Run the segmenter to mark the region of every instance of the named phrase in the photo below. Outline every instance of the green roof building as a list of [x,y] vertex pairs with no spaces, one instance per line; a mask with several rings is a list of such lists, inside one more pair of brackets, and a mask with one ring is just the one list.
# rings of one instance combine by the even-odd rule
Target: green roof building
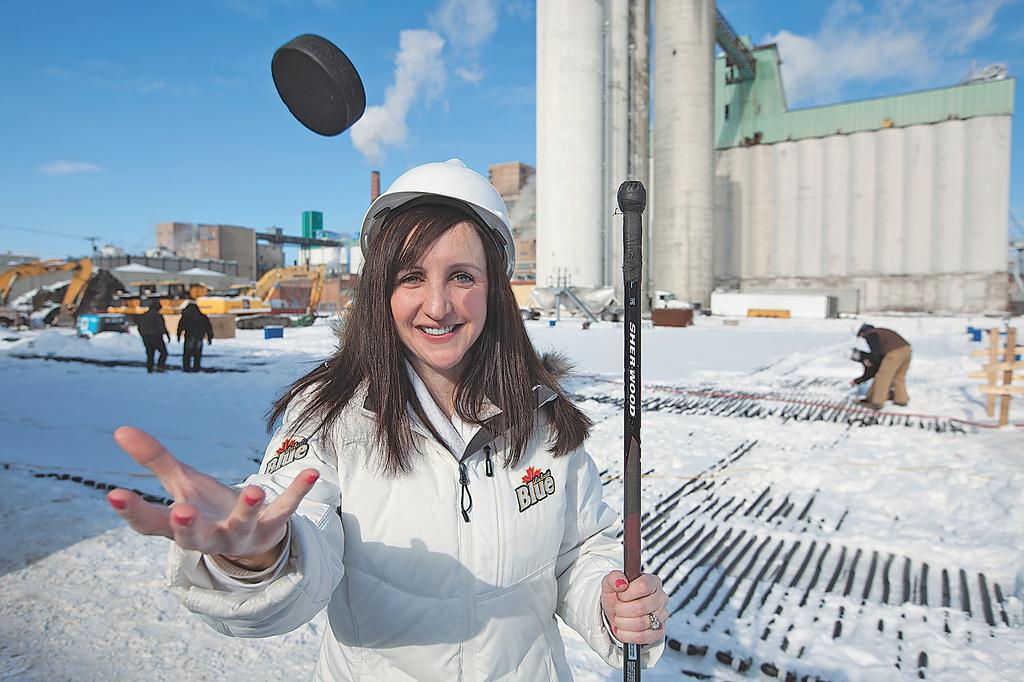
[[717,288],[764,292],[801,290],[834,293],[846,311],[895,310],[977,312],[1006,310],[1008,297],[1006,259],[1011,121],[1015,79],[1003,78],[878,98],[795,109],[787,108],[776,45],[751,48],[755,63],[754,79],[745,78],[724,54],[716,59],[714,102],[715,192],[713,277]]

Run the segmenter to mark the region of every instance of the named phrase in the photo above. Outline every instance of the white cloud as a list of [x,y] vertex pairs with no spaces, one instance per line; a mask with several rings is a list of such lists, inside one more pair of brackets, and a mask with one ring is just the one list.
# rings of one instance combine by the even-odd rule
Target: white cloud
[[534,15],[534,7],[533,3],[523,0],[506,0],[504,4],[504,10],[511,16],[523,21],[527,21],[532,19]]
[[400,35],[400,48],[395,60],[394,83],[386,91],[383,105],[368,106],[364,114],[351,130],[352,144],[372,163],[379,163],[383,158],[383,145],[401,145],[407,138],[406,116],[414,102],[431,100],[442,92],[446,81],[446,71],[442,54],[444,39],[434,31],[418,29],[414,30],[403,30]]
[[995,27],[994,17],[1001,7],[1008,4],[1008,0],[932,0],[927,6],[927,11],[931,12],[942,22],[944,30],[945,47],[954,54],[965,54],[981,39],[991,34]]
[[470,83],[477,84],[483,79],[484,71],[479,65],[479,53],[481,48],[497,30],[499,13],[496,0],[444,0],[431,16],[430,24],[444,36],[454,52],[456,59],[465,65],[455,70],[456,75]]
[[368,106],[362,117],[351,129],[351,137],[354,145],[371,164],[382,162],[385,147],[403,144],[408,136],[407,115],[414,104],[431,101],[442,93],[447,81],[447,61],[458,62],[452,73],[468,83],[479,84],[486,73],[479,63],[479,51],[498,27],[498,0],[443,0],[429,18],[431,29],[410,29],[401,31],[399,51],[395,58],[394,83],[386,90],[383,104]]
[[766,37],[764,41],[779,43],[785,89],[790,104],[826,102],[836,100],[850,83],[871,84],[890,79],[913,87],[927,87],[941,76],[951,83],[964,71],[963,56],[994,29],[994,16],[1007,0],[883,0],[876,9],[868,11],[856,0],[836,0],[829,8],[818,31],[804,36],[784,29]]
[[478,67],[459,67],[455,69],[455,74],[467,82],[475,84],[479,83],[484,78],[484,73],[482,69]]
[[198,90],[194,85],[176,86],[163,79],[146,76],[129,75],[124,68],[119,65],[104,61],[90,60],[82,63],[80,67],[75,69],[49,66],[41,68],[41,72],[51,78],[67,82],[79,82],[103,88],[141,94],[160,93],[175,96],[198,96]]
[[146,93],[162,91],[167,91],[170,89],[168,83],[162,80],[144,80],[134,83],[134,87],[141,93]]
[[824,35],[817,39],[793,34],[784,30],[769,38],[779,45],[785,89],[788,98],[791,102],[808,101],[823,101],[836,98],[848,82],[855,81],[870,83],[892,78],[919,82],[931,75],[934,69],[929,57],[927,46],[920,36],[895,32],[863,33],[856,31],[846,31],[839,35]]
[[475,50],[480,48],[498,28],[498,10],[496,0],[444,0],[431,17],[431,24],[436,27],[456,50]]
[[94,172],[104,172],[101,167],[92,163],[79,161],[58,160],[41,166],[37,169],[48,175],[63,175]]

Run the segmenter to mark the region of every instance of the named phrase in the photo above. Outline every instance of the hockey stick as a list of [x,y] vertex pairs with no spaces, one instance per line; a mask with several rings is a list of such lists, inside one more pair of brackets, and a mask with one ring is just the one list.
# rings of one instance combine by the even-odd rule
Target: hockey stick
[[[620,185],[617,194],[618,205],[623,215],[623,268],[625,309],[624,334],[624,572],[628,581],[632,582],[641,575],[640,536],[641,525],[640,482],[641,477],[640,462],[641,451],[640,440],[641,365],[640,342],[641,326],[640,283],[642,268],[642,214],[646,205],[646,190],[640,181],[626,181]],[[623,648],[624,660],[624,682],[640,682],[640,644],[625,644]]]

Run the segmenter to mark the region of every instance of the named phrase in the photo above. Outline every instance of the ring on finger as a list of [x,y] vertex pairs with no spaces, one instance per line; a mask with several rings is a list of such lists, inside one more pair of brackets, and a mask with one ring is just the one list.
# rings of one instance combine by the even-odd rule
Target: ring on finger
[[650,622],[649,629],[654,631],[662,629],[663,624],[654,613],[648,614]]

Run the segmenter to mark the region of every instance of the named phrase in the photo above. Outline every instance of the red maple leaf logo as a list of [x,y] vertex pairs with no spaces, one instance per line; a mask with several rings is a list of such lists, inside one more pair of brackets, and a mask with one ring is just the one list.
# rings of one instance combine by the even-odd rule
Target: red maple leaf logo
[[522,479],[523,483],[527,484],[542,474],[541,470],[531,466],[527,469],[525,474]]
[[275,454],[279,455],[293,447],[299,444],[299,441],[291,438],[288,438],[283,441],[281,445],[275,452]]

